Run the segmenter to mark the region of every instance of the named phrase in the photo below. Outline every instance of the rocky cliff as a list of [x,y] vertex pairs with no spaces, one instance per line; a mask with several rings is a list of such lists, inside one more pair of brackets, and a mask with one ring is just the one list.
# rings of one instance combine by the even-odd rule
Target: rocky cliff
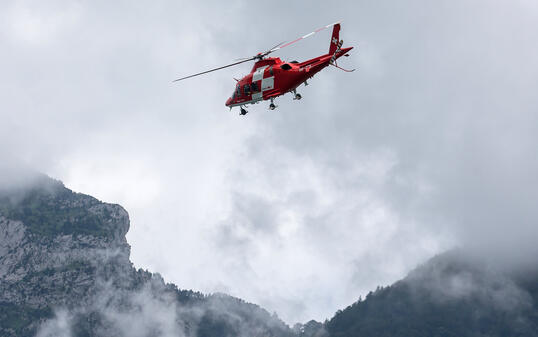
[[129,259],[130,247],[125,238],[129,225],[128,213],[120,206],[101,202],[90,196],[73,192],[60,183],[40,174],[24,184],[0,186],[0,336],[220,336],[293,336],[292,331],[280,319],[255,305],[223,294],[205,295],[197,292],[181,290],[174,285],[168,284],[157,274],[135,269]]

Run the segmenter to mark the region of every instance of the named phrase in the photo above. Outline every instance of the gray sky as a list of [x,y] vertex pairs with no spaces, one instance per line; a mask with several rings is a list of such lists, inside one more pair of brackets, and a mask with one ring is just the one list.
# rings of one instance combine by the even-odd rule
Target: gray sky
[[[173,1],[55,1],[3,1],[0,5],[0,140],[2,156],[23,162],[65,182],[68,187],[123,206],[130,212],[132,226],[128,236],[135,266],[158,272],[179,286],[208,292],[222,291],[259,304],[290,322],[326,318],[378,285],[390,284],[433,255],[456,245],[520,252],[521,259],[532,257],[537,230],[538,58],[538,3],[530,0],[502,1],[425,1],[274,2],[267,10],[246,1],[207,1],[202,3]],[[223,107],[237,78],[251,70],[249,64],[172,85],[172,79],[248,56],[337,20],[343,20],[341,38],[356,49],[341,64],[358,70],[350,75],[331,68],[317,75],[301,92],[303,101],[293,101],[289,95],[277,100],[278,110],[268,111],[265,103],[251,107],[246,119]],[[277,57],[302,60],[327,52],[330,35],[329,30],[282,51]]]

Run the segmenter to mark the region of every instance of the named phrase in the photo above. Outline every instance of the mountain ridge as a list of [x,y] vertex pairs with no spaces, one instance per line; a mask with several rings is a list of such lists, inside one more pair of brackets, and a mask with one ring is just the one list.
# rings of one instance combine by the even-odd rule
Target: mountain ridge
[[326,322],[325,326],[331,337],[364,336],[441,336],[445,337],[512,336],[538,337],[538,273],[534,272],[515,273],[480,258],[476,260],[463,250],[452,250],[435,256],[409,273],[407,277],[387,287],[378,287],[375,291],[344,309],[338,311],[332,319]]
[[0,335],[6,337],[111,336],[252,337],[356,337],[369,336],[431,337],[538,336],[538,264],[525,269],[513,267],[504,268],[460,249],[456,249],[437,255],[413,270],[404,278],[387,287],[379,287],[321,324],[313,320],[290,328],[275,315],[256,305],[225,294],[204,294],[190,290],[183,290],[165,281],[159,274],[135,268],[130,260],[130,246],[125,237],[129,229],[129,214],[119,205],[104,203],[88,195],[71,191],[60,182],[43,175],[35,175],[8,185],[0,178]]

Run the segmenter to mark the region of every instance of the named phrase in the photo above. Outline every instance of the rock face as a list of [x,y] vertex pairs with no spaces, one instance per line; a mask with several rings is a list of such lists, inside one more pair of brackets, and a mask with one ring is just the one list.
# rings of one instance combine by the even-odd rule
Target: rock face
[[128,214],[121,206],[103,203],[92,197],[72,192],[61,183],[44,176],[39,176],[24,186],[0,187],[0,336],[220,336],[293,336],[292,331],[278,318],[257,306],[226,295],[205,295],[191,291],[180,290],[174,285],[165,283],[160,275],[135,269],[129,259],[130,249],[125,237],[129,227]]

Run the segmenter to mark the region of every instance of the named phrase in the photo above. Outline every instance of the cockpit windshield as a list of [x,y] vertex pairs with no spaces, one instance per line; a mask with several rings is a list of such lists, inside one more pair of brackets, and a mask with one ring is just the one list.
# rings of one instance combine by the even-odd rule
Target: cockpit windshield
[[241,85],[237,84],[233,94],[232,97],[232,99],[236,99],[235,98],[240,96],[240,86]]

